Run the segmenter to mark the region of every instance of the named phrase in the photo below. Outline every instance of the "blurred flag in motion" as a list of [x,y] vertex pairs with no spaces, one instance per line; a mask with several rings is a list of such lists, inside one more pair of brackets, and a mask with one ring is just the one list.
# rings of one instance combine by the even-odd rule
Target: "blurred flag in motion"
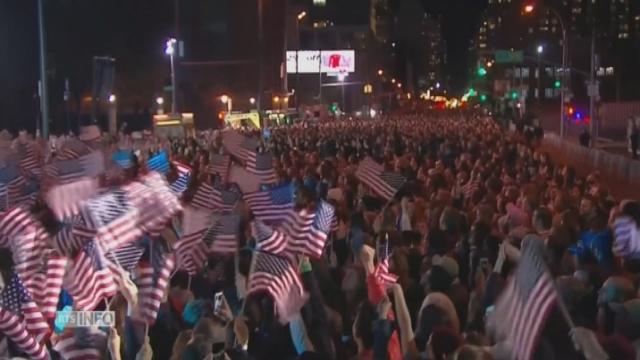
[[251,227],[252,236],[256,239],[258,248],[263,251],[276,254],[284,254],[290,239],[282,232],[277,230],[258,220],[252,222]]
[[253,213],[259,220],[267,222],[278,222],[286,219],[291,215],[289,214],[294,208],[294,195],[295,189],[291,184],[287,184],[281,186],[257,192],[245,193],[244,199]]
[[356,172],[356,177],[366,185],[371,188],[374,193],[388,201],[392,199],[394,195],[398,192],[405,182],[406,178],[395,172],[385,171],[384,166],[377,163],[369,157],[367,157],[362,161],[361,161]]
[[154,171],[166,175],[169,171],[170,167],[167,153],[164,151],[160,151],[159,153],[151,157],[147,162],[147,167],[149,171]]
[[389,242],[388,235],[386,235],[383,246],[378,250],[378,263],[373,273],[380,283],[387,285],[393,284],[397,282],[398,277],[395,275],[389,272],[389,258],[390,254],[389,249]]
[[176,194],[181,195],[187,190],[191,176],[191,168],[185,165],[181,164],[177,162],[173,162],[174,165],[177,171],[178,177],[170,186],[171,190]]
[[217,215],[212,226],[204,233],[203,240],[208,247],[209,251],[213,253],[224,254],[235,253],[238,247],[238,235],[240,228],[241,216],[236,214],[227,214],[225,215]]
[[258,176],[262,184],[271,184],[276,182],[276,174],[273,165],[273,155],[269,153],[254,153],[246,160],[246,167],[247,171]]
[[217,154],[210,154],[210,161],[208,166],[206,172],[210,174],[215,174],[219,175],[222,183],[226,182],[227,177],[231,160],[229,155]]
[[227,130],[222,133],[223,143],[228,152],[247,164],[252,158],[255,162],[255,156],[260,143],[259,139],[247,137],[234,130]]
[[102,359],[108,350],[107,347],[108,334],[96,327],[76,327],[67,329],[58,339],[52,348],[60,355],[62,359],[69,360]]
[[138,312],[136,316],[147,324],[152,325],[155,321],[166,290],[169,285],[171,274],[175,266],[174,257],[164,239],[158,238],[149,242],[149,260],[141,262],[138,271],[138,276],[136,280],[138,287]]
[[92,240],[85,244],[76,257],[70,273],[74,275],[66,287],[73,299],[74,308],[78,310],[94,310],[97,305],[104,299],[114,295],[117,291],[117,286],[108,263],[109,261],[96,241]]
[[322,255],[327,238],[330,231],[335,220],[335,211],[332,205],[324,201],[321,201],[314,212],[304,209],[297,212],[290,212],[288,218],[284,220],[281,226],[282,231],[287,234],[291,240],[287,251],[290,253],[300,253],[314,258],[318,258]]

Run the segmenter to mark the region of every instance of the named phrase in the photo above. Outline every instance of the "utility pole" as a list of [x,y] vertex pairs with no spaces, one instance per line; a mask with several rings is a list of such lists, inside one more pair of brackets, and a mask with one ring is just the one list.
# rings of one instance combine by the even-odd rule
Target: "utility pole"
[[257,0],[258,10],[258,80],[257,109],[259,114],[262,110],[263,88],[263,36],[264,38],[263,29],[263,0]]
[[48,139],[49,133],[49,114],[48,91],[47,68],[47,56],[45,43],[46,43],[44,27],[45,27],[44,20],[44,8],[43,0],[38,0],[38,19],[40,62],[39,60],[40,69],[40,76],[41,76],[39,93],[40,97],[40,105],[42,125],[42,136],[44,139]]
[[598,90],[598,85],[595,78],[596,59],[595,46],[596,37],[595,30],[595,25],[592,32],[591,51],[591,55],[590,78],[588,87],[589,101],[589,112],[591,120],[589,125],[590,129],[590,133],[592,137],[591,147],[595,147],[597,140],[597,136],[595,132],[597,132],[597,128],[595,124],[596,120],[595,106],[595,102]]

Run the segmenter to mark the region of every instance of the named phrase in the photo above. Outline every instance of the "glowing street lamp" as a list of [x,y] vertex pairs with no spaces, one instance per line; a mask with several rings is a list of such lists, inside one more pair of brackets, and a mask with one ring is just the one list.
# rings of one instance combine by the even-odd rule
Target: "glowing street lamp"
[[384,73],[385,72],[381,69],[379,69],[377,73],[378,73],[379,76],[382,76]]
[[275,103],[279,103],[280,99],[278,96],[274,96],[273,98],[273,102]]
[[110,94],[108,98],[109,103],[114,104],[117,100],[117,99],[116,95],[112,94]]
[[166,41],[165,48],[165,55],[169,55],[170,59],[171,69],[172,93],[172,103],[171,105],[173,115],[177,112],[176,99],[176,90],[175,85],[176,87],[175,72],[175,60],[174,62],[175,47],[178,41],[174,38],[170,38]]
[[542,54],[544,50],[544,47],[541,45],[540,44],[537,48],[537,52],[538,54]]
[[164,98],[162,97],[157,97],[156,100],[157,105],[162,106],[164,103]]
[[397,87],[400,88],[402,87],[402,84],[401,83],[397,83]]
[[396,79],[394,77],[391,81],[392,84],[395,84],[396,83]]
[[231,113],[232,109],[232,98],[225,94],[224,93],[221,97],[220,95],[220,100],[222,103],[227,105],[227,109],[228,113]]
[[249,100],[250,104],[253,105],[255,104],[256,100],[254,97],[251,97]]
[[534,5],[531,4],[527,4],[524,9],[525,13],[532,13],[534,10],[535,9]]
[[306,11],[301,11],[303,12],[300,12],[297,16],[298,21],[302,20],[307,15]]

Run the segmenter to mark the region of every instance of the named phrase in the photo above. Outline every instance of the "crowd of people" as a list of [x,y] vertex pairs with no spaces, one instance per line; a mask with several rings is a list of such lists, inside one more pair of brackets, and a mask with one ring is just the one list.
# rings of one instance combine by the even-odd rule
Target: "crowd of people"
[[[101,354],[116,359],[610,359],[636,359],[640,354],[640,202],[613,198],[597,172],[581,177],[569,166],[558,165],[537,147],[538,139],[502,129],[493,119],[479,114],[391,115],[380,119],[355,119],[274,127],[267,132],[245,129],[241,133],[255,140],[255,152],[272,154],[276,183],[261,186],[260,192],[288,185],[295,189],[295,209],[312,209],[325,200],[335,207],[335,220],[321,256],[297,256],[290,259],[308,296],[283,320],[271,294],[249,292],[254,250],[260,246],[252,229],[256,219],[249,204],[241,200],[231,211],[243,217],[235,255],[211,255],[197,274],[174,270],[153,322],[145,326],[132,317],[131,295],[117,294],[108,305],[117,315],[117,325],[110,330]],[[186,209],[203,186],[232,189],[231,178],[212,170],[212,157],[226,152],[223,132],[209,131],[191,139],[133,140],[122,134],[102,147],[113,153],[130,152],[131,166],[102,180],[102,185],[120,185],[146,172],[147,160],[163,148],[172,160],[190,167],[191,176],[179,199]],[[377,176],[384,182],[388,173],[405,179],[390,199],[368,186],[359,169],[365,159],[376,161],[384,169]],[[56,227],[51,211],[40,197],[30,207],[51,234]],[[553,295],[535,300],[536,288],[547,275]],[[505,297],[518,297],[527,306],[540,306],[539,314],[509,308],[518,302]],[[48,146],[48,162],[60,155],[63,146]],[[174,167],[166,177],[171,183],[179,176]],[[540,273],[526,267],[537,258]],[[64,290],[59,303],[72,304]],[[540,248],[539,258],[527,253]],[[0,263],[4,277],[10,269]],[[5,352],[20,351],[10,344]],[[49,340],[55,350],[56,335]]]

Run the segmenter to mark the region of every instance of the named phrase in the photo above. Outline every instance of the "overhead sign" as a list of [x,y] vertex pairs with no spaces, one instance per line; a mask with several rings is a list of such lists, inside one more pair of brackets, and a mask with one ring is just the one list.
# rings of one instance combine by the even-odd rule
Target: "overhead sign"
[[321,51],[321,71],[324,73],[353,73],[355,70],[355,52],[352,50],[337,50],[333,51]]
[[522,63],[524,60],[524,55],[523,51],[516,51],[500,50],[495,51],[495,59],[496,63],[503,64],[513,64]]
[[355,54],[354,50],[334,50],[324,51],[313,50],[309,51],[287,51],[287,73],[292,74],[298,73],[305,74],[318,74],[319,72],[331,74],[348,73],[353,73],[355,70]]

